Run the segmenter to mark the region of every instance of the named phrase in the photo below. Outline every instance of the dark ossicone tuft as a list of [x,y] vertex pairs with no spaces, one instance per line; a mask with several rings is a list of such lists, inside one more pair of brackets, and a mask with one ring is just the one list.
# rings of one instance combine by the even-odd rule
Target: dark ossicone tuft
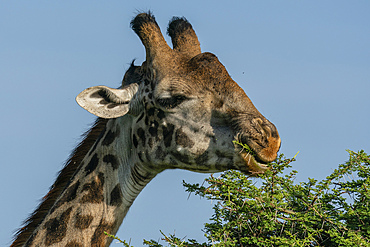
[[167,33],[171,38],[173,49],[185,55],[189,58],[191,58],[201,53],[200,45],[197,36],[194,31],[191,24],[188,22],[186,18],[182,17],[173,17],[170,21],[167,29]]
[[173,17],[170,21],[167,29],[167,33],[172,39],[176,34],[181,33],[187,29],[192,29],[192,25],[189,23],[185,17]]
[[139,34],[144,23],[153,23],[157,26],[159,27],[156,21],[154,16],[151,12],[151,11],[146,12],[148,13],[141,13],[136,16],[131,22],[130,25],[133,30],[136,34]]

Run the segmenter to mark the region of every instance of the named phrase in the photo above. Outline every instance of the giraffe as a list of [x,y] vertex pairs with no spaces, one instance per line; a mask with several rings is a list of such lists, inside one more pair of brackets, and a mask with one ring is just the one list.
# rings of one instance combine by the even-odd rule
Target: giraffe
[[[117,89],[101,86],[95,86],[84,90],[76,98],[77,104],[98,117],[91,129],[85,133],[83,140],[75,149],[38,207],[17,232],[12,246],[109,246],[112,239],[105,236],[104,231],[115,234],[133,202],[140,192],[157,174],[166,169],[184,169],[197,172],[218,172],[230,169],[235,169],[251,175],[262,173],[268,169],[267,163],[276,159],[281,142],[276,127],[259,112],[244,92],[231,77],[215,55],[207,52],[202,54],[197,36],[190,23],[183,17],[173,17],[169,23],[167,30],[172,42],[172,48],[166,43],[152,12],[138,14],[131,22],[131,28],[138,35],[146,50],[146,60],[139,66],[132,63],[123,78],[121,87]],[[242,150],[233,140],[247,144],[254,151],[253,155]]]

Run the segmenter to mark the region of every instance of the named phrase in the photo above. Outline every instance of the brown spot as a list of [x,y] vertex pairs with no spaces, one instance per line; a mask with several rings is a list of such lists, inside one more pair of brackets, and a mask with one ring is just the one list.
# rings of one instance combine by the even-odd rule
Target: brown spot
[[80,185],[80,181],[77,181],[77,182],[69,187],[61,199],[61,200],[65,199],[66,202],[69,202],[75,199],[76,198],[77,190]]
[[183,132],[182,128],[176,130],[175,137],[176,144],[183,147],[188,147],[190,148],[194,146],[194,142]]
[[159,109],[158,108],[158,112],[157,116],[159,119],[163,119],[165,116],[165,112],[163,110]]
[[172,137],[174,130],[174,125],[170,124],[166,125],[168,126],[163,126],[163,135],[164,143],[166,147],[170,147],[172,141]]
[[113,169],[116,170],[119,166],[119,164],[116,157],[114,155],[108,154],[109,155],[105,155],[103,159],[104,162],[109,163],[110,163]]
[[150,116],[153,116],[155,112],[155,108],[150,108],[147,113],[149,117]]
[[133,143],[135,147],[136,149],[138,145],[138,141],[137,138],[135,134],[133,134]]
[[81,201],[79,202],[84,203],[99,203],[103,201],[104,199],[103,193],[104,185],[104,175],[103,173],[99,173],[99,175],[95,177],[95,181],[94,179],[91,183],[86,183],[83,187],[81,192],[87,191],[88,193],[82,197]]
[[79,229],[85,229],[89,227],[93,220],[93,216],[89,215],[82,215],[79,213],[76,214],[75,223],[75,227]]
[[146,126],[149,125],[149,118],[146,116],[144,120]]
[[61,241],[62,241],[66,234],[68,222],[72,211],[72,207],[70,207],[63,213],[58,217],[48,220],[45,224],[46,231],[45,244],[47,246],[57,243]]
[[157,121],[155,121],[155,120],[151,122],[150,125],[149,132],[153,137],[157,136],[157,132],[158,126],[159,125]]
[[92,237],[91,242],[91,247],[98,247],[105,246],[107,237],[104,233],[104,232],[111,233],[113,229],[113,225],[112,224],[108,224],[103,218],[95,231]]
[[84,246],[76,241],[72,241],[68,242],[65,246],[66,247],[82,247]]
[[93,154],[95,155],[90,159],[90,161],[86,167],[85,166],[86,175],[87,175],[94,171],[97,167],[99,163],[99,160],[97,154]]
[[122,197],[123,197],[120,186],[119,184],[115,186],[110,195],[110,205],[114,206],[118,206],[122,204]]
[[116,132],[114,132],[110,130],[108,132],[102,142],[102,145],[107,146],[111,144],[112,144],[115,139],[120,133],[119,129],[118,128]]
[[137,130],[137,134],[140,139],[141,139],[143,147],[144,146],[145,146],[146,139],[145,135],[145,131],[141,128],[138,128]]
[[153,137],[157,136],[157,128],[155,127],[151,127],[149,128],[149,132]]
[[80,183],[78,180],[77,182],[72,185],[69,186],[66,190],[64,194],[61,198],[53,207],[50,212],[50,214],[54,212],[54,210],[58,208],[66,202],[69,202],[75,199],[77,194],[77,191],[79,187]]

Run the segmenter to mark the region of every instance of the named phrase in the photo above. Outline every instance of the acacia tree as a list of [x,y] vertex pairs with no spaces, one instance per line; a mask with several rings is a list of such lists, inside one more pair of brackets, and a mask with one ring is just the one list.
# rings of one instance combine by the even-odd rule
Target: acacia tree
[[[258,186],[247,176],[239,172],[231,170],[223,173],[218,177],[211,176],[205,180],[207,185],[191,184],[184,182],[185,190],[215,202],[213,207],[214,213],[209,222],[205,224],[204,230],[207,240],[203,244],[191,239],[185,240],[172,235],[164,235],[163,239],[168,246],[305,246],[370,246],[370,156],[363,151],[356,152],[348,151],[349,159],[346,163],[341,165],[331,174],[322,181],[311,179],[306,182],[295,183],[294,181],[297,171],[287,172],[295,158],[287,159],[282,155],[274,162],[270,164],[271,169],[264,174],[259,175],[261,181]],[[152,247],[164,246],[153,240],[148,241],[144,240],[145,244]],[[125,246],[130,246],[123,241]]]

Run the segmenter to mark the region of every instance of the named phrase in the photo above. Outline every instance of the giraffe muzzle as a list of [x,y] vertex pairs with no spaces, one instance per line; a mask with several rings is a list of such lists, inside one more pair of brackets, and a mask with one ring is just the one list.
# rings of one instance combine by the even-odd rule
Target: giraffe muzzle
[[237,141],[243,144],[247,145],[249,150],[242,149],[240,154],[245,162],[252,173],[262,173],[267,170],[267,163],[274,161],[277,157],[277,154],[280,148],[281,142],[279,135],[275,126],[270,122],[266,119],[259,117],[253,119],[249,122],[249,126],[254,126],[243,134],[238,135]]

